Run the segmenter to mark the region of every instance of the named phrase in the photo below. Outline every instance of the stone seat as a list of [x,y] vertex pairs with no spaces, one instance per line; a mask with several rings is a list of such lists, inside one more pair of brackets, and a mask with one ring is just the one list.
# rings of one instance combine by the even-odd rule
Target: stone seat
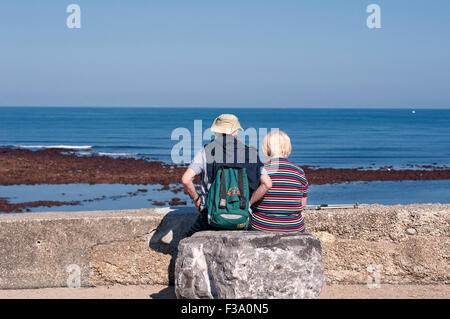
[[322,260],[320,240],[315,235],[298,233],[292,234],[245,231],[203,231],[195,234],[191,237],[181,240],[178,247],[178,254],[175,266],[175,291],[177,298],[202,299],[226,299],[311,298],[318,297],[325,282],[324,270]]

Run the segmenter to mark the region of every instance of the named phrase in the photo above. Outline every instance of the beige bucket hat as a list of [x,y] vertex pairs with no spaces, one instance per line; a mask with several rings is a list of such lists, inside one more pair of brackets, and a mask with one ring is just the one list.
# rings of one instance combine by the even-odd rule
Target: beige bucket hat
[[213,133],[230,134],[231,134],[237,130],[243,130],[240,124],[238,119],[235,115],[231,114],[222,114],[214,120],[212,127],[211,125],[211,130]]

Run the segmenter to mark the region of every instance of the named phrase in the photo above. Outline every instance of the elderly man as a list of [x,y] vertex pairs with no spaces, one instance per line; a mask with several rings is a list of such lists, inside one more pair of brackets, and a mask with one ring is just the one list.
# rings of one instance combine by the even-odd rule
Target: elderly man
[[[249,205],[251,206],[263,197],[266,192],[271,188],[272,184],[271,180],[257,154],[257,150],[244,144],[237,140],[237,134],[242,128],[237,117],[231,114],[221,114],[214,122],[210,130],[216,134],[216,138],[199,151],[194,158],[182,177],[182,182],[186,191],[189,195],[200,214],[196,221],[187,234],[187,237],[201,230],[216,230],[218,229],[208,224],[207,216],[208,212],[207,202],[208,192],[216,176],[217,172],[222,166],[240,168],[245,168],[247,175],[250,192],[250,201]],[[201,193],[198,194],[193,183],[194,177],[201,174]]]

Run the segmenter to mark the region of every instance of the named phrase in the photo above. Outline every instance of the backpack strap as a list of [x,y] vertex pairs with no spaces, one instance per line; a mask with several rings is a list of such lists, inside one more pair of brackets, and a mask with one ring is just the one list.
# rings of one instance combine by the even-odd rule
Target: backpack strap
[[246,207],[246,202],[244,190],[244,186],[243,173],[244,169],[242,168],[241,167],[238,171],[238,184],[240,195],[240,207],[241,209],[245,209]]
[[226,208],[226,198],[227,194],[226,189],[226,179],[224,169],[223,167],[220,167],[221,176],[220,187],[220,197],[219,208],[223,209]]

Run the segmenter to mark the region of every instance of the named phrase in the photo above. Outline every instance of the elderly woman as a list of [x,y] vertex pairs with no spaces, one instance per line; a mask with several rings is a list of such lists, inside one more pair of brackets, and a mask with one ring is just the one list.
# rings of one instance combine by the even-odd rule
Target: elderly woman
[[255,203],[252,209],[252,214],[251,229],[257,231],[288,232],[304,232],[304,221],[302,215],[302,210],[306,205],[308,189],[308,183],[302,168],[287,160],[291,152],[291,146],[290,139],[287,134],[281,131],[271,131],[265,138],[262,148],[264,155],[270,159],[265,165],[265,167],[272,181],[272,187],[259,202]]

